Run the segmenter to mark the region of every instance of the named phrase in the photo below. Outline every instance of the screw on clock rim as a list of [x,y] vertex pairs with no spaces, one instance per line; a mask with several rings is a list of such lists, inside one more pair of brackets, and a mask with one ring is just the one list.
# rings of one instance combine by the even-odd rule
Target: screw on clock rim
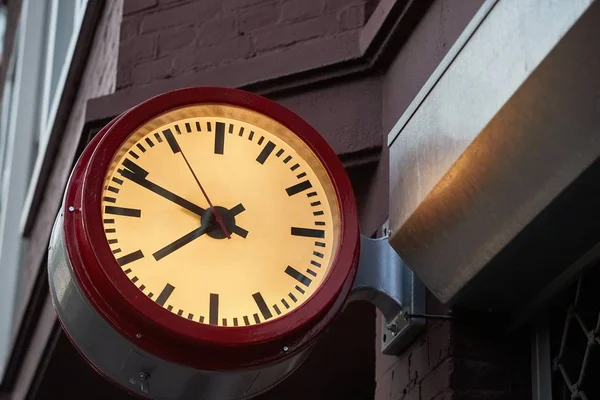
[[[322,137],[307,123],[289,110],[267,99],[236,89],[207,87],[176,90],[154,97],[125,112],[92,141],[77,164],[65,195],[65,205],[75,205],[82,212],[65,214],[65,238],[75,276],[85,295],[96,310],[122,335],[143,349],[165,359],[202,369],[213,370],[238,368],[242,366],[251,366],[286,358],[309,346],[341,310],[349,293],[357,268],[359,241],[357,210],[349,179],[337,156]],[[247,108],[266,115],[286,126],[303,140],[327,170],[335,190],[341,214],[340,242],[328,275],[318,290],[301,306],[278,319],[246,327],[228,328],[200,324],[180,317],[166,310],[145,296],[139,296],[139,291],[122,272],[113,256],[103,235],[101,220],[100,193],[108,164],[124,140],[141,125],[152,118],[173,109],[200,103],[223,103]],[[135,338],[138,332],[143,332],[143,339]],[[199,359],[198,350],[205,356]],[[288,345],[289,351],[281,350]]]

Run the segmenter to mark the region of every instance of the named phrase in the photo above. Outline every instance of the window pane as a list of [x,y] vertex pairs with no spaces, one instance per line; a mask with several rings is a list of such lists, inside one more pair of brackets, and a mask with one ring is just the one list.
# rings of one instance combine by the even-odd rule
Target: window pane
[[57,85],[64,65],[70,43],[73,35],[76,4],[77,0],[58,0],[58,8],[56,28],[54,42],[54,52],[53,57],[50,92],[51,103],[56,94]]

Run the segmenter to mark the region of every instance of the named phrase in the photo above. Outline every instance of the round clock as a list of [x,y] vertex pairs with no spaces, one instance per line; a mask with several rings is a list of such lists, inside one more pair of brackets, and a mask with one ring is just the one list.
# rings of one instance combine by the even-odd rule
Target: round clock
[[252,397],[279,382],[300,365],[317,339],[343,308],[356,272],[359,248],[357,212],[349,180],[333,150],[311,126],[289,110],[265,98],[236,89],[203,87],[185,89],[159,95],[123,113],[100,131],[84,150],[72,173],[52,235],[49,256],[50,288],[60,321],[74,345],[96,370],[124,388],[147,397],[171,399],[204,398],[230,399]]

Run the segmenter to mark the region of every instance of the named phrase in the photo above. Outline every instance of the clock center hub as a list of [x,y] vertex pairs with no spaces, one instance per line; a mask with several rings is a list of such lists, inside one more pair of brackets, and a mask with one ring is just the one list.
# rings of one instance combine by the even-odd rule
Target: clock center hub
[[[213,209],[209,208],[202,214],[201,219],[201,224],[208,223],[209,228],[206,234],[211,237],[217,239],[225,239],[226,235],[220,227],[217,221],[217,219],[213,211]],[[235,216],[229,209],[219,206],[215,206],[214,208],[221,218],[225,227],[230,234],[234,229],[236,227]]]

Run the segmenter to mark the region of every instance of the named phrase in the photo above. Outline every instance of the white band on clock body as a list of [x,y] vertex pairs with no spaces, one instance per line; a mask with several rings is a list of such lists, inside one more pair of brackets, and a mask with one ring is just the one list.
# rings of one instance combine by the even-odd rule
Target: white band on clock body
[[116,383],[142,396],[153,399],[176,400],[198,399],[213,400],[245,399],[255,396],[269,389],[292,373],[306,358],[312,346],[278,363],[258,368],[233,371],[203,371],[166,361],[144,351],[121,335],[102,318],[86,299],[75,277],[65,249],[63,222],[62,212],[56,219],[51,236],[48,257],[48,273],[51,296],[60,321],[69,338],[81,354],[102,374]]

